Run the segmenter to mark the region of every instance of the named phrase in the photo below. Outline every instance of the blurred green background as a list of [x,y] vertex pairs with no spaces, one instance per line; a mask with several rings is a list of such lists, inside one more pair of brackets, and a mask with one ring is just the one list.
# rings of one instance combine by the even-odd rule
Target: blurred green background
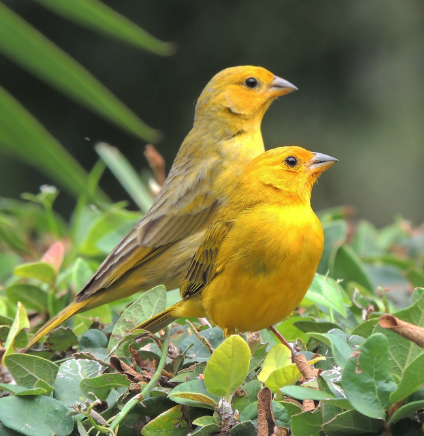
[[[166,160],[168,171],[183,139],[192,125],[196,98],[213,75],[225,67],[248,64],[260,65],[295,84],[300,91],[284,97],[272,105],[263,122],[263,136],[267,148],[295,144],[337,157],[341,162],[323,177],[315,192],[313,202],[316,209],[347,204],[356,206],[359,216],[369,219],[380,226],[392,222],[394,215],[399,214],[419,225],[424,221],[424,26],[424,2],[417,0],[320,1],[272,0],[261,2],[250,0],[214,1],[179,0],[107,1],[103,2],[161,40],[174,42],[179,48],[173,56],[158,56],[106,37],[71,22],[29,0],[2,0],[6,5],[84,66],[147,124],[163,133],[163,140],[156,146]],[[92,147],[96,141],[105,141],[117,146],[137,170],[148,166],[143,154],[145,142],[81,107],[18,66],[0,53],[0,84],[30,111],[76,159],[85,169],[90,170],[99,157]],[[40,185],[54,181],[6,151],[0,144],[0,196],[18,198],[22,192],[37,192]],[[105,172],[100,186],[115,201],[130,198],[110,172]],[[54,206],[66,217],[73,208],[75,202],[63,189]]]

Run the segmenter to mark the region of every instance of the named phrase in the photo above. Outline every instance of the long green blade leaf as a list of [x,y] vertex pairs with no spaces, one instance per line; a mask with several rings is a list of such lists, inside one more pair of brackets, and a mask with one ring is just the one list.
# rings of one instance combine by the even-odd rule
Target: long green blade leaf
[[175,49],[173,44],[160,41],[129,20],[98,0],[35,0],[35,1],[70,20],[105,35],[117,38],[138,48],[147,50],[159,55],[170,55],[174,53]]
[[[87,173],[50,133],[23,107],[13,97],[0,87],[0,142],[11,152],[19,157],[30,165],[34,166],[49,176],[68,192],[76,197],[85,192],[93,200],[93,196],[89,186]],[[106,195],[97,189],[97,196],[103,201],[107,200]]]
[[98,143],[95,147],[96,151],[134,201],[143,213],[146,213],[150,208],[153,202],[153,196],[146,186],[143,183],[137,173],[125,157],[120,153],[118,149],[105,143]]
[[158,141],[159,133],[148,126],[142,121],[83,67],[3,4],[0,2],[0,50],[11,59],[69,97],[135,135],[147,141]]

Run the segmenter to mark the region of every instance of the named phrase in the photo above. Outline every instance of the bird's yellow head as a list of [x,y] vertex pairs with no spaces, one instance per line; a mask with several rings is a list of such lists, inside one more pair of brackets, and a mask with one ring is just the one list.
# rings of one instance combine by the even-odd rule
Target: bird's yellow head
[[283,192],[285,201],[310,201],[312,187],[322,173],[335,164],[338,160],[330,156],[315,152],[311,152],[303,148],[296,146],[287,146],[270,150],[256,157],[248,166],[245,170],[240,181],[245,183],[249,180],[257,186],[258,195],[275,192],[275,190],[279,190]]
[[245,66],[239,66],[225,69],[214,76],[206,86],[197,102],[195,121],[200,120],[210,122],[217,119],[225,120],[229,123],[241,124],[248,122],[250,126],[261,122],[262,118],[272,101],[278,97],[289,93],[297,89],[294,85],[274,75],[263,67]]

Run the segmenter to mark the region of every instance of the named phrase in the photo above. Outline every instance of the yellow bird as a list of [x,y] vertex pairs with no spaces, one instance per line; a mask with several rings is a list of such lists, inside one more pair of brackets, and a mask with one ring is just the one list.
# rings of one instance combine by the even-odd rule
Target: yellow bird
[[152,207],[130,233],[119,243],[76,297],[75,301],[55,316],[34,335],[24,351],[74,314],[129,296],[139,291],[145,291],[162,283],[170,290],[179,287],[191,257],[198,247],[205,231],[215,216],[220,206],[226,203],[229,195],[247,164],[264,150],[261,128],[262,118],[273,100],[298,88],[261,67],[241,66],[226,69],[214,76],[202,92],[197,102],[193,127],[182,144],[167,178]]
[[180,317],[206,317],[223,329],[225,337],[238,332],[255,331],[270,327],[286,318],[301,302],[312,281],[322,254],[324,241],[322,227],[310,204],[312,188],[319,175],[333,165],[338,159],[319,153],[314,153],[297,146],[290,146],[271,150],[257,157],[247,166],[229,199],[207,230],[199,247],[192,259],[181,288],[181,301],[143,323],[138,328],[156,332]]

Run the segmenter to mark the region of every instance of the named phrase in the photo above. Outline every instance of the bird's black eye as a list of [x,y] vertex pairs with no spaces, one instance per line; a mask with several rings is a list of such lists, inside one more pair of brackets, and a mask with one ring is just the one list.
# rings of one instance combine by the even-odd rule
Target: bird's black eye
[[286,158],[284,162],[289,166],[291,167],[295,167],[297,165],[298,161],[294,156],[290,156]]
[[249,88],[253,88],[257,87],[258,83],[258,82],[255,78],[251,77],[245,80],[245,85]]

